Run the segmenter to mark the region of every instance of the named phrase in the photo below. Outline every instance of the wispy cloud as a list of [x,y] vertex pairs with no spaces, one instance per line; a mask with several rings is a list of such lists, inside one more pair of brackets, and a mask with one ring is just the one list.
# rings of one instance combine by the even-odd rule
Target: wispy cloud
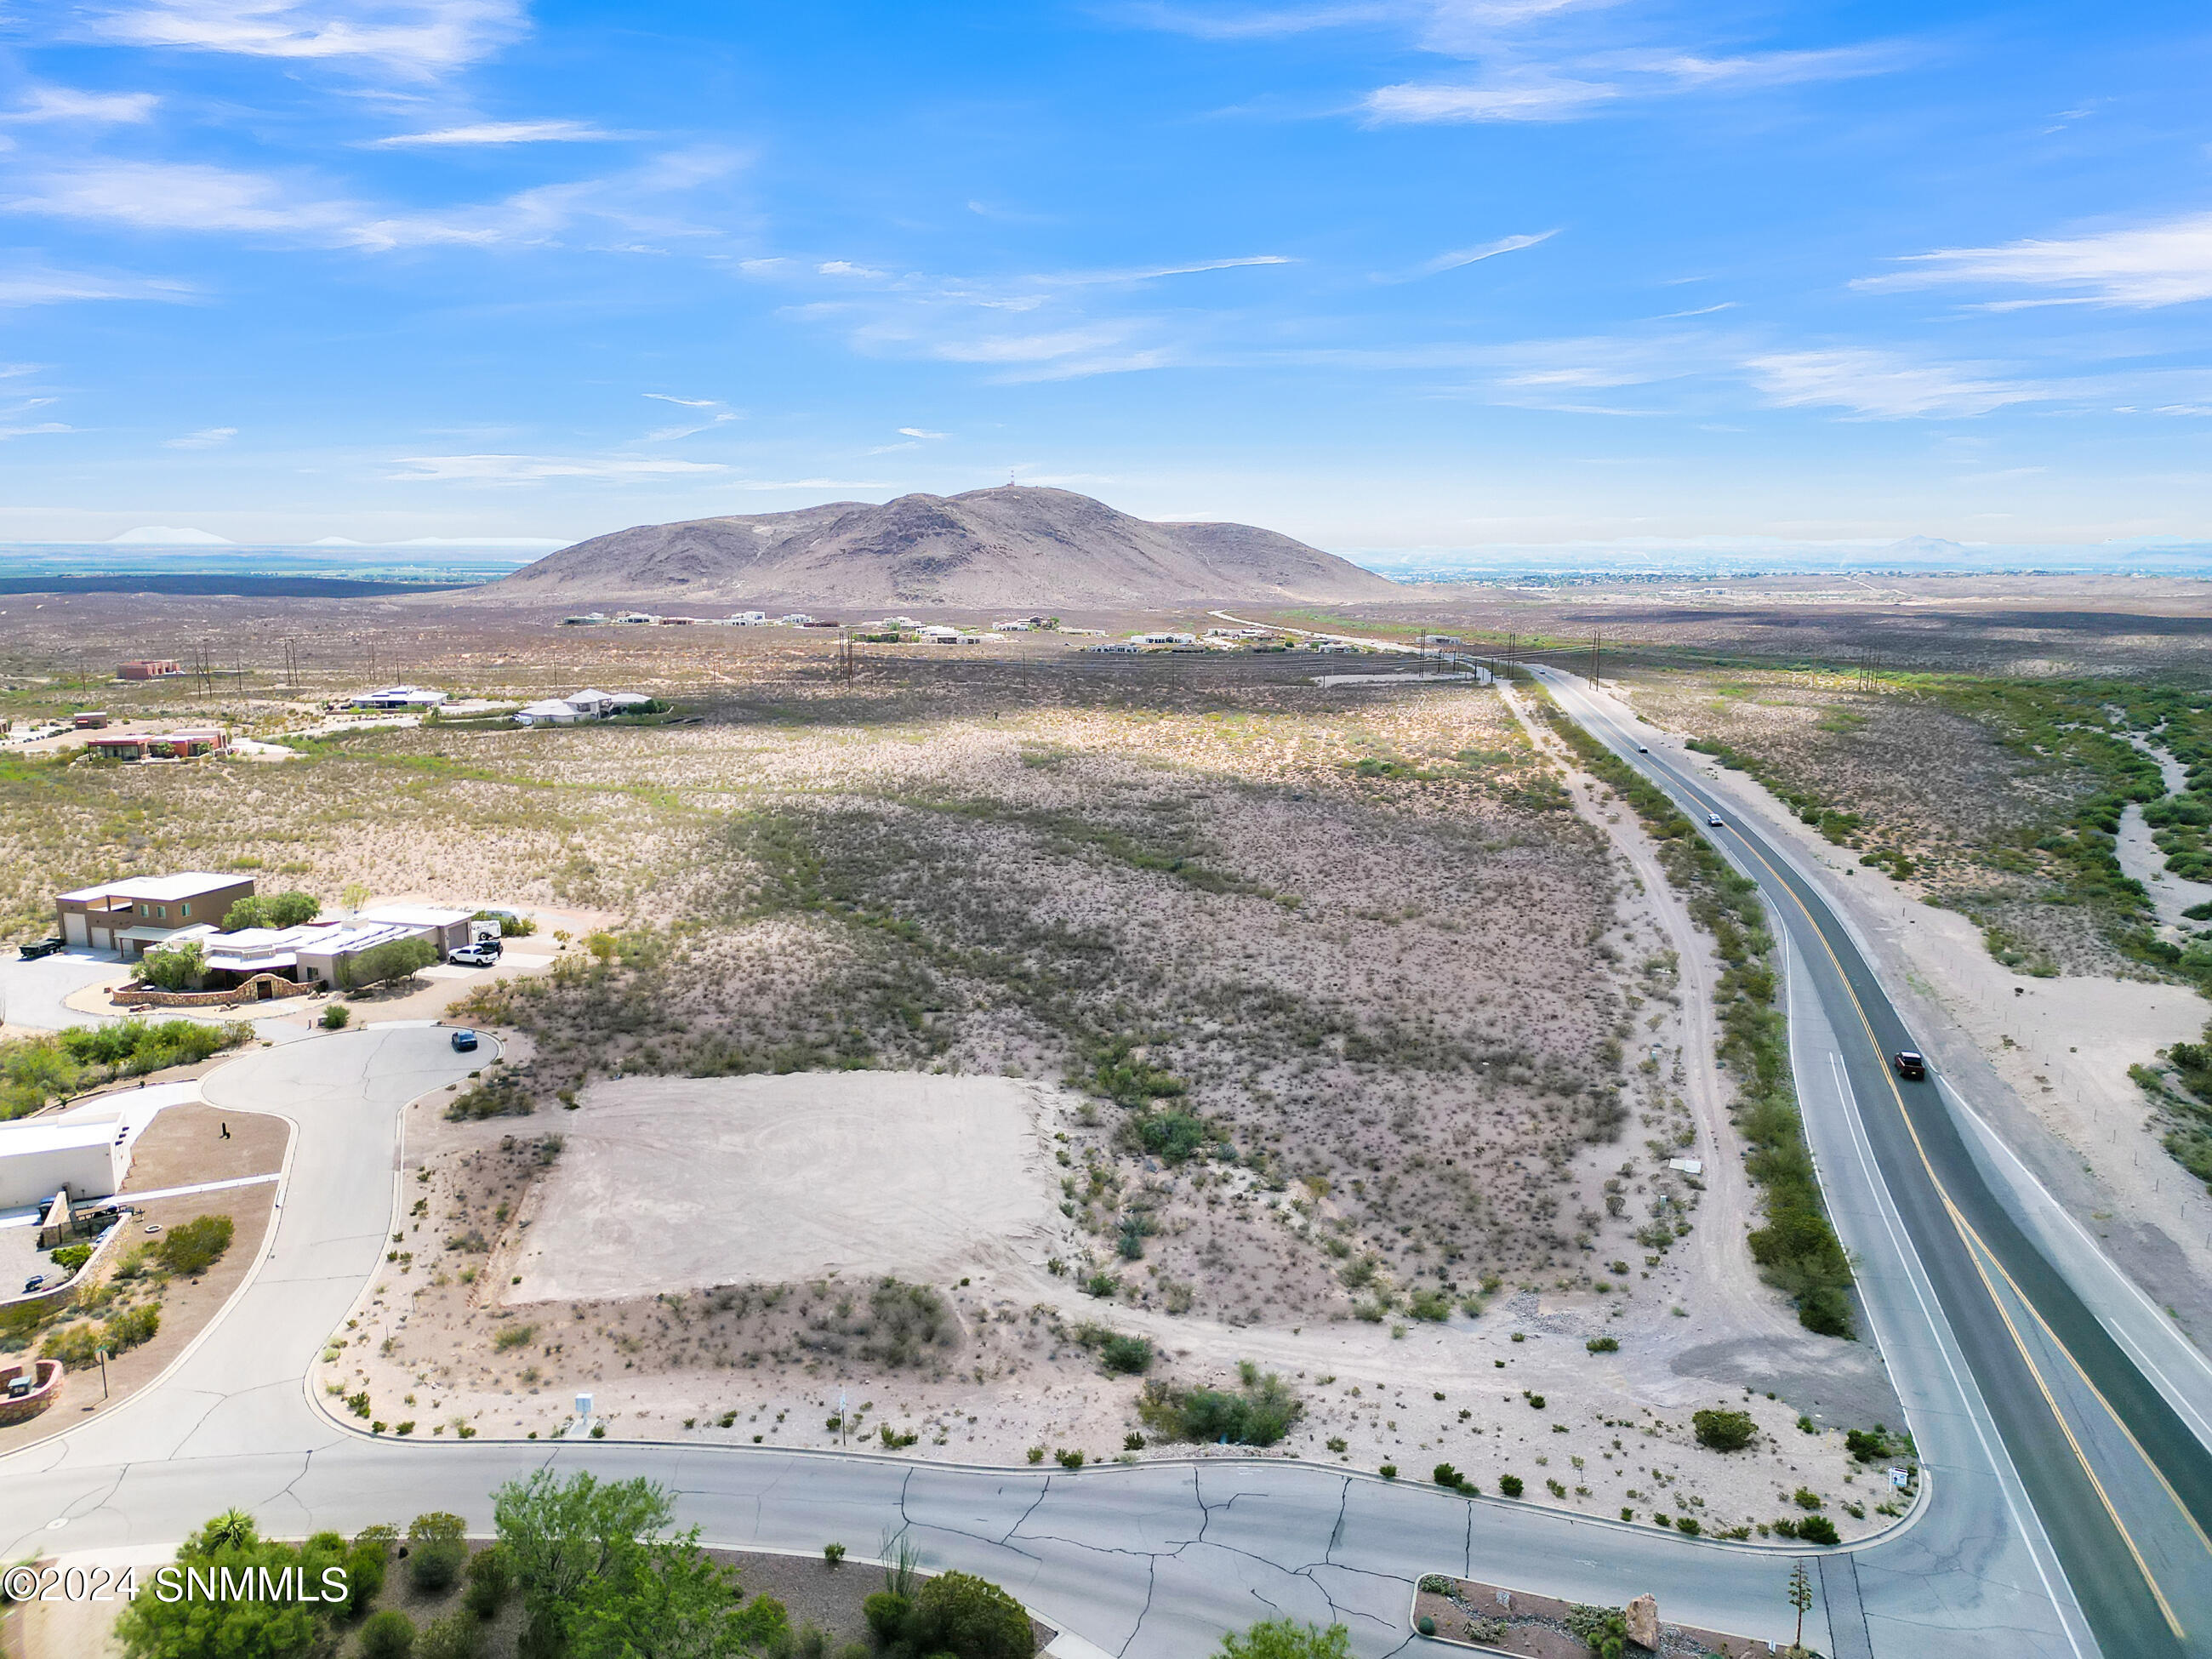
[[1954,285],[2055,290],[2041,297],[1990,301],[1982,308],[2005,311],[2045,305],[2086,304],[2148,309],[2212,298],[2212,212],[2171,219],[2159,223],[2066,239],[2030,239],[1993,246],[1940,250],[1905,258],[1904,271],[1862,278],[1852,285],[1863,290]]
[[1886,350],[1853,349],[1768,354],[1750,358],[1745,365],[1754,384],[1772,404],[1784,407],[1836,407],[1867,419],[1966,417],[1984,415],[2010,405],[2050,400],[2057,394],[2051,389],[2014,380],[1992,378],[1978,365],[1930,363]]
[[495,146],[547,142],[597,142],[620,137],[586,123],[562,119],[478,123],[365,141],[365,147],[377,148]]
[[0,440],[10,440],[22,436],[65,434],[77,429],[63,422],[46,422],[28,425],[0,425]]
[[149,300],[175,302],[190,298],[194,291],[186,284],[166,279],[33,269],[0,272],[0,307],[16,307],[33,305],[97,300]]
[[202,429],[163,441],[162,447],[176,449],[201,450],[221,447],[237,435],[238,428],[232,427],[218,427]]
[[902,427],[897,429],[902,435],[913,439],[928,441],[943,440],[947,438],[951,434],[911,427]]
[[680,237],[701,233],[679,219],[650,214],[649,203],[735,168],[738,158],[718,152],[659,158],[624,175],[538,186],[491,203],[415,213],[392,213],[347,198],[319,193],[305,182],[198,164],[152,161],[88,163],[33,176],[0,209],[146,229],[210,234],[232,232],[307,244],[382,252],[412,246],[544,244],[584,220],[602,220],[636,234]]
[[211,52],[295,60],[359,60],[411,78],[447,73],[481,58],[523,33],[526,23],[520,0],[139,0],[96,9],[86,26],[94,38],[127,45]]
[[1561,77],[1531,78],[1470,83],[1404,83],[1380,88],[1367,96],[1364,106],[1370,120],[1377,124],[1534,122],[1573,119],[1622,95],[1620,88],[1607,83]]
[[1470,81],[1414,82],[1386,86],[1369,94],[1363,108],[1373,124],[1534,122],[1576,119],[1620,100],[1679,96],[1701,91],[1748,90],[1883,74],[1911,62],[1911,52],[1900,44],[1884,42],[1836,48],[1707,57],[1688,52],[1625,52],[1534,53],[1539,62],[1514,64],[1517,53],[1499,54],[1507,64]]
[[646,434],[647,441],[658,442],[672,441],[712,429],[717,426],[738,420],[742,416],[718,400],[683,398],[668,394],[648,392],[641,395],[647,398],[702,412],[704,417],[679,425],[657,428]]
[[1555,228],[1540,233],[1510,235],[1483,245],[1443,252],[1397,276],[1378,275],[1372,280],[1387,283],[1413,281],[1463,267],[1539,245],[1559,234]]
[[526,484],[559,478],[611,480],[722,472],[728,470],[724,465],[649,457],[623,456],[579,458],[513,454],[477,454],[395,458],[392,465],[414,470],[388,475],[397,480]]
[[1202,40],[1226,41],[1272,39],[1332,28],[1385,22],[1405,16],[1410,9],[1403,5],[1359,3],[1267,8],[1204,9],[1162,3],[1142,3],[1126,8],[1121,15],[1131,21],[1152,28]]
[[0,120],[13,123],[82,122],[100,124],[140,124],[149,120],[159,99],[149,93],[102,94],[54,86],[33,87],[25,102],[0,114]]

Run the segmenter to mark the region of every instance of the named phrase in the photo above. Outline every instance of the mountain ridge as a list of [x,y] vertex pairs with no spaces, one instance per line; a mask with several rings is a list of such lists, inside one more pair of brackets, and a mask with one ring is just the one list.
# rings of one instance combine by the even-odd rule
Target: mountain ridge
[[1011,485],[946,496],[913,493],[881,504],[840,501],[778,514],[729,516],[632,527],[566,547],[478,591],[478,598],[582,603],[686,601],[871,605],[1136,607],[1200,600],[1305,602],[1382,598],[1396,590],[1389,580],[1279,533],[1239,523],[1142,520],[1075,491]]

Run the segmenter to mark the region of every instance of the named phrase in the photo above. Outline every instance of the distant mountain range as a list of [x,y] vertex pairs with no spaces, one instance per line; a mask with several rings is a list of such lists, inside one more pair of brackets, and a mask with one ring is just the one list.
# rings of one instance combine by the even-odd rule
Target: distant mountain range
[[471,596],[472,599],[590,603],[805,604],[824,606],[1074,607],[1118,609],[1201,601],[1334,602],[1386,598],[1398,591],[1391,580],[1279,533],[1231,522],[1148,522],[1080,494],[1053,489],[1010,486],[952,495],[908,495],[880,505],[842,501],[789,512],[639,526],[586,541],[543,558]]

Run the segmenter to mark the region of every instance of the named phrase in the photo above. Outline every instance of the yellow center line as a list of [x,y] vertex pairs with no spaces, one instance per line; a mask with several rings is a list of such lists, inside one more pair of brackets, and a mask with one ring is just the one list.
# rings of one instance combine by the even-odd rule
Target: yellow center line
[[[1889,1075],[1888,1062],[1865,1008],[1832,946],[1801,895],[1753,843],[1738,831],[1742,846],[1767,871],[1796,905],[1833,966],[1881,1066],[1883,1075],[1929,1180],[1959,1232],[1969,1258],[2052,1415],[2178,1640],[2186,1638],[2163,1591],[2098,1476],[1984,1266],[1979,1253],[1988,1249],[1962,1216],[1936,1170],[1893,1078]],[[2090,1392],[2159,1478],[2161,1485],[2203,1541],[2204,1534],[2104,1395],[2091,1384]],[[2037,1313],[2045,1334],[2087,1384],[2088,1381],[2077,1359]],[[2022,1294],[2021,1301],[2033,1314],[2033,1307]]]

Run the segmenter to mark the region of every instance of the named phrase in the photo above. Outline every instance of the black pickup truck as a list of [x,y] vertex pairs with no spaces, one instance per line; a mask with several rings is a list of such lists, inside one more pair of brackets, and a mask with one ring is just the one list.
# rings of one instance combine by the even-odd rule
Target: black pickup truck
[[65,947],[65,940],[57,934],[42,939],[24,942],[20,945],[19,954],[21,960],[35,960],[59,952]]

